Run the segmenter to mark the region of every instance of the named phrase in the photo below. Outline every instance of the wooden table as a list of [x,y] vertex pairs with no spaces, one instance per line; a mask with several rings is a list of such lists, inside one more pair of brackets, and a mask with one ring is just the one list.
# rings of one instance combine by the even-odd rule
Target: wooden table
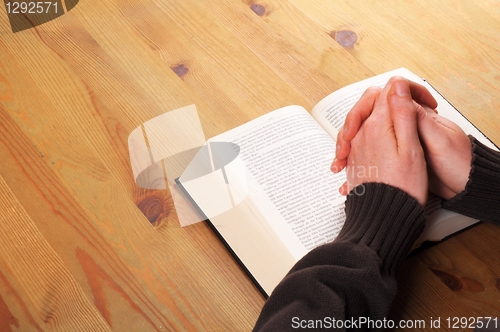
[[[203,222],[181,229],[167,190],[143,190],[134,183],[126,140],[131,131],[143,122],[181,106],[196,104],[207,138],[220,133],[281,106],[298,103],[309,109],[329,92],[357,80],[403,66],[426,78],[484,133],[500,146],[500,6],[496,0],[347,1],[307,0],[263,1],[181,0],[81,1],[75,8],[51,22],[12,34],[4,5],[0,7],[0,251],[0,330],[121,331],[179,330],[244,331],[251,329],[265,300]],[[400,289],[392,315],[395,319],[422,319],[470,316],[500,316],[500,228],[482,224],[408,259],[399,276]]]

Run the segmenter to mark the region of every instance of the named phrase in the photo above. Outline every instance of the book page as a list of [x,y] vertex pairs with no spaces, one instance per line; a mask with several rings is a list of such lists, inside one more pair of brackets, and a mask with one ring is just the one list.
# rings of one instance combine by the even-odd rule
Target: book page
[[345,219],[344,212],[345,198],[338,193],[338,188],[345,180],[345,175],[334,175],[330,170],[330,165],[334,157],[336,143],[330,138],[305,109],[299,106],[288,106],[272,112],[230,131],[210,139],[209,142],[230,142],[240,146],[240,156],[247,168],[250,189],[248,198],[254,202],[273,230],[297,260],[310,250],[317,246],[333,240],[340,230]]

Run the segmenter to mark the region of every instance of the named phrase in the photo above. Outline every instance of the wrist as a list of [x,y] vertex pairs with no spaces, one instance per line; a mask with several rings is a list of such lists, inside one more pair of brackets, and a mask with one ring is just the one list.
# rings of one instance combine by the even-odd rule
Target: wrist
[[489,148],[471,136],[470,137],[472,144],[472,160],[470,172],[467,183],[464,190],[445,202],[442,207],[483,221],[493,221],[498,222],[500,219],[498,216],[498,202],[500,198],[500,188],[498,185],[500,182],[500,152],[494,150]]
[[425,215],[423,207],[412,197],[398,188],[379,183],[366,183],[352,190],[346,201],[346,221],[339,235],[335,241],[347,241],[366,245],[376,252],[382,261],[382,270],[387,273],[395,275],[399,269],[401,263],[408,253],[425,226]]
[[457,170],[451,174],[455,173],[456,177],[456,181],[451,189],[456,195],[464,191],[469,180],[470,175],[472,168],[472,150],[474,138],[472,136],[468,136],[466,142],[461,150],[459,150],[463,152],[458,156],[458,159],[455,163]]

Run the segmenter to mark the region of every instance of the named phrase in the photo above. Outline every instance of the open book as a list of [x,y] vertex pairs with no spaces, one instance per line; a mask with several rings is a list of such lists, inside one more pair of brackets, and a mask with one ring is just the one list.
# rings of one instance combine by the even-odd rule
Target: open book
[[[205,213],[210,219],[211,227],[226,245],[265,295],[269,295],[293,265],[311,249],[335,239],[345,221],[344,206],[345,198],[339,194],[338,189],[345,180],[345,171],[334,175],[329,169],[335,153],[335,139],[349,110],[369,86],[384,86],[390,77],[399,75],[424,85],[438,101],[438,113],[461,126],[466,133],[471,134],[486,145],[494,148],[493,144],[468,121],[429,84],[406,69],[402,68],[358,82],[338,90],[321,100],[310,112],[299,106],[288,106],[271,112],[236,128],[210,139],[207,143],[230,142],[237,148],[246,170],[244,195],[239,195],[234,188],[228,188],[232,193],[233,208],[216,215]],[[443,209],[438,198],[429,201],[428,224],[415,246],[427,240],[438,241],[478,221]],[[207,193],[210,189],[182,176],[177,181],[202,212],[207,212],[219,198]],[[218,176],[227,184],[232,182],[237,175],[232,175],[223,170]]]

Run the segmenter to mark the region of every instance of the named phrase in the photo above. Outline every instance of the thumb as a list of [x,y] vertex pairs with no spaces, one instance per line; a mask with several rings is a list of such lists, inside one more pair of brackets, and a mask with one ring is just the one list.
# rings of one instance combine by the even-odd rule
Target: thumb
[[423,146],[428,147],[433,143],[440,142],[443,138],[443,130],[442,125],[435,119],[440,116],[438,116],[435,111],[427,107],[423,107],[420,105],[416,105],[418,115],[417,118],[418,133]]
[[417,126],[417,121],[418,111],[412,98],[408,80],[401,78],[395,78],[387,95],[390,114],[394,129],[398,147],[410,147],[416,144],[420,145],[419,140]]
[[417,122],[418,126],[418,133],[423,146],[426,148],[427,152],[432,151],[439,153],[439,151],[443,153],[449,152],[449,146],[458,139],[459,141],[465,134],[461,128],[450,120],[440,115],[429,107],[417,105],[418,118]]

